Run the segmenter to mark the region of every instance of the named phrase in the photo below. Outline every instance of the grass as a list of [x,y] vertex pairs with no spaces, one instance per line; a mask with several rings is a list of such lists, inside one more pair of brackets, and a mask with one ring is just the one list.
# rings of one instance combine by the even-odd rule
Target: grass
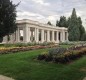
[[15,54],[12,54],[0,55],[0,74],[5,75],[9,77],[13,77],[16,80],[83,80],[84,77],[86,77],[86,70],[83,69],[86,69],[86,56],[83,57],[70,64],[60,64],[50,63],[42,61],[38,61],[34,59],[37,55],[48,50],[49,49],[41,49],[39,50],[29,51],[23,52],[19,52]]
[[68,48],[74,46],[72,45],[61,44],[60,47],[64,48]]

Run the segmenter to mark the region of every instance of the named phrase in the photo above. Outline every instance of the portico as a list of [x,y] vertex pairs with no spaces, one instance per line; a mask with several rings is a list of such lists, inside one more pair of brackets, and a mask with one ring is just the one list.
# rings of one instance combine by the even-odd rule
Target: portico
[[15,33],[14,31],[14,33],[10,35],[10,37],[9,41],[6,35],[3,39],[3,43],[9,42],[10,43],[16,43],[21,42],[22,43],[35,42],[39,43],[48,42],[55,42],[56,43],[68,41],[68,32],[67,28],[61,27],[50,26],[50,25],[40,23],[36,21],[28,20],[18,20],[17,23],[18,28],[17,29]]

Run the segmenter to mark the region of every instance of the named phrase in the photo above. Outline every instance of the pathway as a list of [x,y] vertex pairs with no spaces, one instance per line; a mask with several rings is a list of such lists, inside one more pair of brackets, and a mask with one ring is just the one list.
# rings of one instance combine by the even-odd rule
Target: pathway
[[1,75],[0,76],[0,80],[14,80],[14,79]]

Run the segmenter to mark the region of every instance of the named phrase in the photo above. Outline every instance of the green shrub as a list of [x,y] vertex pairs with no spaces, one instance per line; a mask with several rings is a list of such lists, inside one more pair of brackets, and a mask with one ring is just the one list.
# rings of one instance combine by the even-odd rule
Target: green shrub
[[39,45],[43,46],[54,45],[56,44],[52,42],[44,42],[39,44]]
[[18,43],[14,44],[14,47],[27,47],[27,44],[23,43]]
[[48,62],[53,60],[53,56],[48,55],[45,57],[45,61],[49,61]]
[[66,48],[62,48],[58,47],[60,48],[54,48],[50,50],[49,51],[49,55],[54,56],[52,55],[57,55],[65,53],[67,50]]
[[46,58],[46,54],[40,54],[42,55],[38,55],[37,59],[40,60],[44,60]]

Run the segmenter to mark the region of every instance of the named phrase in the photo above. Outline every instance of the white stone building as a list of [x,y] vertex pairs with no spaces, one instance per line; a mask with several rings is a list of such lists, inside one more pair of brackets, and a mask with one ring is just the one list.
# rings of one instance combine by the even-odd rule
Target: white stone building
[[15,32],[11,35],[10,36],[9,40],[7,36],[6,35],[3,39],[3,43],[8,43],[6,42],[13,43],[17,43],[21,42],[22,43],[35,42],[39,43],[48,42],[55,42],[56,43],[68,41],[68,29],[63,27],[50,26],[50,25],[40,23],[36,21],[29,20],[23,19],[25,20],[18,20],[17,23],[17,27],[18,27],[16,31],[17,32]]

